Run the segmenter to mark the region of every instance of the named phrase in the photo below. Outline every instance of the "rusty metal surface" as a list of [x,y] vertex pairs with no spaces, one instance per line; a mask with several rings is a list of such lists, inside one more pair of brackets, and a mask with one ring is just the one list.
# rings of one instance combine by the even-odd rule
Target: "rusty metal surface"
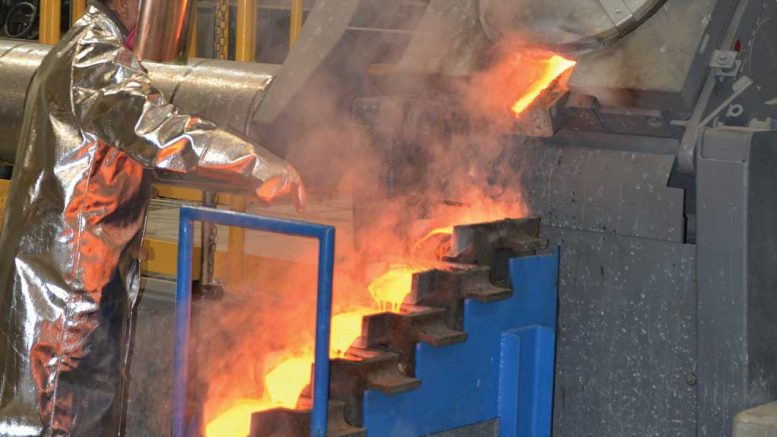
[[[194,59],[187,65],[171,65],[148,62],[143,64],[148,70],[153,84],[181,111],[194,113],[220,124],[239,134],[246,135],[251,115],[262,101],[265,93],[280,68],[273,65]],[[0,89],[0,155],[0,161],[14,163],[21,126],[25,95],[33,74],[52,47],[35,43],[21,43],[0,39],[0,68],[7,85]]]
[[453,241],[455,242],[450,256],[445,260],[463,264],[485,265],[490,267],[489,277],[492,283],[503,286],[507,284],[509,259],[522,256],[531,255],[547,247],[547,241],[539,238],[540,218],[534,218],[517,220],[507,219],[503,221],[454,227]]
[[399,369],[402,374],[410,376],[415,375],[415,350],[417,343],[423,342],[436,347],[442,347],[466,341],[467,333],[457,330],[451,329],[446,322],[446,310],[442,308],[411,307],[404,304],[402,313],[382,313],[364,317],[363,323],[362,336],[357,342],[359,347],[381,350],[388,350],[399,354]]
[[330,371],[330,399],[341,401],[345,404],[344,416],[347,422],[354,426],[361,426],[362,420],[363,397],[366,390],[376,390],[387,395],[396,394],[418,388],[422,384],[420,380],[403,375],[400,371],[400,356],[396,353],[367,349],[361,349],[352,347],[344,359],[332,359]]

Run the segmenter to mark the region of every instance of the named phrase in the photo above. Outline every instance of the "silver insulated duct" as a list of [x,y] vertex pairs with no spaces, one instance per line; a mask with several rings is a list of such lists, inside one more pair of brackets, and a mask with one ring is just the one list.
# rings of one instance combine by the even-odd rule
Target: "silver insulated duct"
[[[204,117],[245,136],[250,136],[248,127],[279,67],[275,65],[199,59],[191,59],[187,65],[174,65],[145,62],[144,66],[148,68],[154,84],[181,111]],[[0,162],[14,163],[27,87],[34,73],[51,47],[39,44],[5,40],[0,40],[0,70],[4,85],[0,89]]]

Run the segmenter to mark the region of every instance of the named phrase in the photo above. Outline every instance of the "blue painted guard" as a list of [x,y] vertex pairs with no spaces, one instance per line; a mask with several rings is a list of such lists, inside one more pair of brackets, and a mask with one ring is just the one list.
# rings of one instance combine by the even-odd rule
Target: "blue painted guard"
[[196,434],[192,424],[186,422],[188,355],[191,309],[193,240],[193,222],[203,221],[230,226],[315,239],[319,240],[319,254],[315,354],[313,398],[314,397],[311,425],[311,437],[324,437],[327,429],[329,385],[329,353],[334,259],[335,229],[330,226],[244,214],[214,209],[182,207],[180,211],[177,283],[175,343],[174,358],[174,381],[172,431],[172,437],[184,437]]
[[490,303],[482,303],[472,300],[465,301],[464,314],[465,331],[470,335],[465,343],[439,348],[420,343],[416,350],[416,377],[423,382],[418,390],[390,396],[372,390],[366,393],[364,403],[364,425],[370,437],[389,436],[417,436],[444,431],[499,418],[501,437],[547,437],[551,431],[559,254],[557,250],[553,255],[515,259],[510,262],[510,275],[514,293],[509,299]]

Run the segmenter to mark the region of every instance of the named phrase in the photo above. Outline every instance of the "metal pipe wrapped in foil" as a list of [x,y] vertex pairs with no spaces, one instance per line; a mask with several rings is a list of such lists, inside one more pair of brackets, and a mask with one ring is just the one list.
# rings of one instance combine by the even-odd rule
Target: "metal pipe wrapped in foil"
[[[184,112],[194,113],[251,139],[256,139],[247,133],[251,116],[262,101],[266,91],[279,69],[278,65],[199,59],[193,59],[186,65],[173,65],[148,62],[143,64],[148,70],[153,85],[161,91],[175,107]],[[53,46],[31,43],[0,40],[0,75],[7,86],[0,87],[0,162],[15,163],[26,91],[34,73]],[[228,191],[245,187],[238,187],[233,183],[221,184],[216,181],[194,180],[190,177],[184,183],[188,186],[193,185],[218,191]],[[157,174],[158,178],[170,183],[181,182],[178,178]]]
[[21,128],[26,92],[32,76],[52,46],[5,40],[0,40],[0,77],[2,82],[0,86],[0,161],[12,164],[15,160],[15,155]]
[[237,136],[217,128],[209,121],[180,113],[154,87],[135,55],[124,47],[126,29],[96,3],[47,56],[29,85],[0,252],[0,436],[119,436],[124,393],[127,344],[130,316],[138,291],[140,249],[154,172],[164,172],[183,178],[203,178],[255,189],[268,199],[301,187],[298,173],[283,160]]

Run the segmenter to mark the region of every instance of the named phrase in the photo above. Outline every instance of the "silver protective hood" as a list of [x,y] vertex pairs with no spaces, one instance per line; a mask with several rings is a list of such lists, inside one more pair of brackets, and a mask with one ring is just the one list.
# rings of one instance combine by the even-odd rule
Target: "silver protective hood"
[[304,193],[297,172],[282,159],[203,119],[178,112],[151,83],[147,73],[131,50],[125,47],[126,32],[105,7],[95,2],[55,48],[49,52],[29,85],[10,195],[8,199],[0,248],[0,436],[120,436],[131,312],[138,292],[139,266],[138,259],[154,175],[161,172],[186,178],[207,179],[245,187],[269,200],[278,195],[295,191],[301,199]]
[[140,59],[145,61],[168,62],[185,59],[191,28],[192,6],[193,0],[140,0],[140,9],[136,40],[134,44],[134,51]]

